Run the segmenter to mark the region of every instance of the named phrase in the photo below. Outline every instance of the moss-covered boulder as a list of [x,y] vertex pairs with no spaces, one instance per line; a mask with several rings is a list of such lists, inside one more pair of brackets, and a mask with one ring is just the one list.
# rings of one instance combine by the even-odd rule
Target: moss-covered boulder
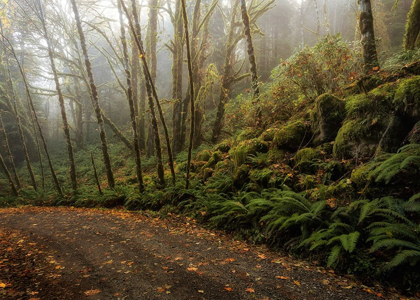
[[321,158],[321,154],[318,150],[311,148],[306,148],[299,150],[296,154],[294,158],[296,167],[302,172],[309,172],[313,171],[314,167],[313,169],[314,164],[317,160]]
[[231,148],[231,143],[228,141],[224,141],[220,143],[215,147],[215,151],[219,151],[223,153],[228,153]]
[[249,177],[250,167],[246,165],[242,165],[238,168],[237,168],[233,176],[234,184],[237,188],[240,188],[249,181]]
[[311,114],[311,124],[312,130],[315,134],[314,143],[322,143],[329,142],[334,140],[345,116],[345,103],[341,100],[334,96],[329,94],[323,94],[316,99],[314,108]]
[[196,161],[207,161],[205,162],[209,161],[212,155],[210,151],[206,149],[202,151],[197,154],[195,158]]
[[408,139],[410,143],[415,144],[420,144],[420,121],[414,125],[412,129],[408,135]]
[[203,167],[204,168],[214,168],[218,162],[222,160],[222,153],[219,151],[214,151],[210,159],[208,161]]
[[414,120],[419,121],[420,117],[420,76],[415,76],[411,78],[401,79],[398,83],[398,87],[395,93],[393,102],[396,110],[402,114],[411,118]]
[[258,152],[263,153],[267,153],[269,149],[268,143],[260,140],[258,139],[253,139],[251,140],[247,140],[240,142],[237,146],[230,150],[230,155],[234,163],[235,167],[238,167],[245,163],[249,155],[256,155]]
[[274,140],[275,134],[278,129],[274,128],[269,128],[263,132],[260,137],[261,140],[268,142],[272,142]]
[[212,168],[204,168],[202,172],[202,174],[203,180],[207,180],[209,178],[213,175],[214,171]]
[[344,158],[368,158],[374,155],[379,146],[383,151],[394,151],[398,149],[407,133],[404,136],[404,125],[399,116],[394,114],[393,106],[392,102],[398,85],[395,83],[387,83],[373,90],[367,94],[361,94],[347,99],[346,106],[346,118],[336,137],[333,152],[335,157]]
[[300,146],[305,144],[305,140],[307,129],[305,124],[303,120],[293,121],[288,123],[280,128],[275,134],[274,139],[274,143],[277,147],[281,149],[285,149],[293,151],[296,151]]
[[254,169],[249,172],[249,177],[252,182],[256,183],[261,186],[266,187],[267,187],[271,177],[273,173],[273,171],[267,168],[263,168],[265,169]]

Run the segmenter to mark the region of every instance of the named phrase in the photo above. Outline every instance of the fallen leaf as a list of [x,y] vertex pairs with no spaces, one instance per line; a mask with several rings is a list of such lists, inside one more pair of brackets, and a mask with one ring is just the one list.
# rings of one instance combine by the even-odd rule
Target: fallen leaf
[[291,278],[287,276],[286,276],[276,276],[276,278],[284,280],[287,280]]
[[160,293],[164,292],[166,290],[164,288],[160,287],[158,287],[157,292]]
[[299,281],[295,280],[294,283],[295,285],[300,286],[301,284]]
[[6,284],[2,282],[0,282],[0,288],[5,288],[6,286]]
[[84,292],[85,295],[88,296],[93,296],[101,292],[99,289],[95,289],[97,290],[89,290]]
[[229,292],[232,292],[234,290],[230,287],[224,287],[225,290]]
[[204,294],[204,290],[198,290],[198,292]]
[[249,293],[255,293],[255,290],[252,288],[247,288],[245,291]]
[[199,270],[195,267],[189,267],[188,266],[187,271],[196,271]]

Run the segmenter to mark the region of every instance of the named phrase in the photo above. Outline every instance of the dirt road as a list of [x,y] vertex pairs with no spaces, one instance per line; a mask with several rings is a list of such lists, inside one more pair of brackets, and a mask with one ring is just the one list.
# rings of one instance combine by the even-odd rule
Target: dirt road
[[0,299],[206,299],[358,299],[379,299],[378,294],[332,272],[286,257],[280,257],[262,247],[256,247],[234,240],[230,236],[205,230],[191,220],[180,220],[173,216],[163,220],[138,214],[122,212],[65,208],[27,208],[0,210]]

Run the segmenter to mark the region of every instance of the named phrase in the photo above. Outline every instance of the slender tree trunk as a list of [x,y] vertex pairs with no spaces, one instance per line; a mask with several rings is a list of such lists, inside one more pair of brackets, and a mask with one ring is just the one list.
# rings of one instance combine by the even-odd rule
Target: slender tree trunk
[[2,131],[6,149],[8,156],[10,164],[12,167],[13,172],[15,181],[16,181],[17,188],[20,190],[22,186],[19,178],[14,160],[13,155],[11,151],[8,137],[5,126],[4,125],[2,115],[2,111],[0,111],[0,124],[1,128],[0,130]]
[[39,15],[41,20],[44,33],[44,37],[46,41],[47,45],[51,68],[53,73],[55,83],[58,96],[62,119],[63,125],[64,134],[66,139],[67,147],[70,165],[70,176],[73,190],[77,190],[76,166],[75,163],[72,143],[71,140],[70,128],[68,123],[64,100],[57,72],[56,66],[54,60],[54,55],[53,51],[46,26],[41,0],[38,0],[39,10],[40,14]]
[[141,31],[137,11],[137,6],[135,0],[131,1],[133,14],[135,20],[135,24],[134,26],[123,1],[119,0],[127,17],[129,21],[132,32],[136,42],[143,64],[143,75],[144,75],[147,94],[151,117],[152,124],[154,132],[154,138],[156,151],[158,179],[162,187],[165,186],[164,171],[162,159],[162,155],[161,144],[158,129],[158,125],[156,117],[153,99],[153,96],[150,78],[150,72],[147,66],[147,62],[145,59],[145,55],[141,39]]
[[140,151],[139,140],[139,136],[137,130],[138,129],[136,119],[135,104],[134,106],[133,92],[129,62],[128,50],[123,19],[120,1],[117,4],[119,15],[120,24],[121,30],[121,40],[123,48],[123,58],[126,77],[127,87],[127,96],[129,105],[131,122],[132,129],[133,135],[134,152],[136,165],[136,172],[139,188],[139,192],[141,193],[144,191],[143,176],[142,176]]
[[414,0],[410,10],[407,17],[405,37],[404,38],[404,50],[413,50],[420,47],[420,0]]
[[104,195],[103,194],[100,184],[98,176],[96,167],[94,159],[92,152],[90,153],[91,157],[91,161],[94,172],[94,175],[95,179],[100,195]]
[[81,47],[84,55],[86,68],[89,79],[90,87],[96,116],[99,128],[104,162],[106,168],[108,183],[109,187],[113,189],[115,187],[115,183],[113,173],[111,166],[111,162],[108,150],[107,140],[106,135],[102,113],[99,102],[99,97],[92,70],[92,66],[90,61],[88,55],[84,33],[81,24],[81,22],[77,6],[75,0],[70,0],[71,2],[76,21],[78,31],[80,38]]
[[[15,115],[18,128],[19,135],[21,142],[26,164],[33,188],[37,191],[37,185],[31,163],[25,139],[24,132],[20,116],[18,110],[18,99],[13,86],[11,73],[9,63],[9,58],[6,52],[5,58],[7,73],[7,81],[6,88],[9,89],[9,92],[12,97],[13,101],[13,110]],[[2,38],[3,45],[6,45],[6,40],[4,36],[3,27],[2,21],[0,17],[0,27]],[[43,170],[43,168],[40,169]]]
[[183,62],[183,41],[182,18],[182,12],[181,5],[180,1],[176,1],[174,30],[173,47],[172,79],[172,90],[173,112],[172,120],[173,126],[173,150],[175,154],[176,154],[182,151],[184,143],[184,140],[182,136],[182,113],[183,109],[182,94],[182,84]]
[[[188,154],[187,171],[186,178],[186,189],[190,188],[189,187],[189,179],[191,160],[193,143],[194,135],[195,110],[194,103],[194,83],[192,63],[189,34],[188,25],[188,20],[187,16],[185,0],[181,0],[182,4],[182,8],[184,24],[184,28],[186,41],[187,54],[188,68],[189,75],[190,95],[190,103],[191,121]],[[199,2],[200,0],[196,1]]]
[[[139,53],[137,48],[135,44],[134,37],[131,43],[132,56],[131,63],[131,77],[133,92],[133,98],[136,116],[137,120],[137,124],[139,139],[139,146],[141,150],[146,150],[145,120],[145,105],[139,105]],[[144,103],[144,98],[140,100],[140,101]]]
[[367,73],[376,67],[379,67],[374,30],[373,15],[372,13],[371,2],[370,0],[359,0],[359,8],[360,12],[359,21],[359,26],[361,34],[361,40],[363,52],[364,64],[365,72]]
[[250,25],[250,21],[246,6],[245,0],[241,0],[241,6],[242,20],[244,25],[245,33],[247,44],[247,51],[249,59],[253,93],[254,98],[259,96],[258,76],[257,71],[257,66],[255,57],[255,53],[251,34]]
[[2,155],[0,153],[0,165],[3,169],[5,173],[7,178],[8,178],[10,186],[12,190],[12,192],[14,196],[18,196],[18,192],[14,183],[11,175],[5,163]]
[[232,8],[232,12],[230,21],[230,25],[227,42],[225,48],[225,59],[223,67],[222,85],[219,98],[219,102],[217,108],[217,113],[215,122],[213,126],[212,141],[214,143],[217,141],[221,133],[223,126],[223,119],[225,111],[225,105],[229,98],[230,93],[230,89],[233,83],[233,67],[231,63],[231,59],[233,51],[235,47],[234,42],[234,32],[235,28],[236,12],[239,4],[239,0],[235,0]]
[[[149,101],[149,106],[151,103],[151,110],[152,120],[155,119],[154,112],[153,97],[155,100],[159,115],[164,131],[165,136],[168,155],[169,164],[172,176],[172,180],[174,184],[176,179],[175,175],[173,158],[170,140],[168,131],[162,109],[160,104],[159,99],[156,88],[149,69],[147,62],[146,57],[141,39],[141,33],[138,15],[136,11],[136,5],[135,0],[132,0],[133,14],[134,16],[135,28],[130,18],[129,19],[130,27],[135,37],[137,46],[140,52],[141,59],[143,64],[143,72],[146,79],[146,90],[148,95]],[[155,135],[157,140],[159,139],[159,145],[160,142],[157,125],[157,121],[152,121],[156,123],[153,129],[157,131]],[[120,1],[125,12],[128,17],[128,12],[122,0],[118,0]],[[159,150],[157,146],[156,152],[161,151],[159,146]],[[158,154],[157,156],[159,161]]]

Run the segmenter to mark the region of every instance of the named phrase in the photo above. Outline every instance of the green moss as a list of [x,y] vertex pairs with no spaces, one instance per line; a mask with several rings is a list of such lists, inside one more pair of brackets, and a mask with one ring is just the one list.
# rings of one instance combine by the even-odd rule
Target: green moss
[[401,80],[397,89],[395,95],[393,102],[397,111],[416,117],[420,116],[420,76],[416,76],[411,78]]
[[282,127],[275,133],[274,142],[278,148],[282,149],[286,149],[294,151],[298,149],[304,142],[306,130],[305,124],[303,120],[299,120],[297,121],[291,122]]
[[234,185],[239,188],[241,188],[245,183],[249,181],[249,174],[250,170],[249,166],[245,165],[242,165],[238,168],[237,168],[233,177],[234,181]]
[[215,151],[219,151],[223,153],[228,153],[231,148],[231,143],[228,141],[224,141],[220,143],[216,146]]
[[338,130],[345,116],[345,103],[341,100],[334,96],[329,94],[323,94],[316,99],[314,108],[311,113],[311,124],[312,130],[316,135],[315,139],[315,143],[320,142],[325,142],[334,140]]
[[272,170],[271,170],[267,168],[261,169],[263,170],[255,169],[250,171],[249,176],[250,180],[262,186],[266,187],[268,184],[273,173]]
[[361,189],[365,187],[366,185],[370,180],[370,176],[369,172],[372,167],[371,164],[363,164],[353,170],[351,174],[351,181],[355,184],[357,188]]
[[274,128],[269,128],[263,132],[260,137],[261,140],[268,142],[272,142],[274,140],[275,134],[278,129]]
[[321,158],[321,153],[318,151],[312,148],[306,148],[299,150],[296,154],[294,158],[296,167],[302,172],[310,172],[315,161]]
[[212,156],[211,152],[208,150],[206,149],[198,153],[195,159],[195,160],[200,161],[209,161]]
[[368,125],[364,124],[362,120],[358,119],[352,121],[351,119],[346,121],[340,129],[335,140],[333,151],[333,155],[336,157],[355,157],[359,155],[366,155],[366,152],[371,153],[375,150],[373,149],[360,149],[365,145],[361,142],[372,134]]
[[239,135],[237,136],[236,141],[239,142],[252,139],[256,137],[255,134],[255,130],[250,129],[246,129],[242,131],[241,131]]
[[215,151],[212,155],[210,159],[208,161],[203,167],[204,168],[214,168],[218,162],[222,160],[222,153],[219,151]]
[[233,163],[229,160],[222,160],[224,161],[220,161],[216,164],[215,169],[216,172],[229,172],[233,170]]
[[205,180],[206,180],[212,176],[214,172],[215,171],[211,168],[204,168],[202,173],[204,181]]
[[302,190],[306,190],[314,188],[317,184],[317,180],[315,176],[311,175],[301,174],[298,177],[298,187]]
[[284,159],[286,155],[286,151],[276,148],[271,148],[268,152],[268,158],[269,162],[274,163],[280,162],[280,161],[284,160]]
[[337,183],[331,185],[327,187],[326,193],[325,195],[327,199],[336,199],[333,201],[337,206],[348,205],[351,201],[353,199],[355,199],[356,195],[356,190],[353,188],[351,180],[347,179],[343,179]]
[[249,155],[255,155],[259,152],[262,153],[266,153],[268,150],[268,144],[265,142],[258,139],[251,139],[253,140],[248,140],[240,142],[236,147],[230,150],[230,155],[233,161],[236,168],[240,166],[245,163]]

